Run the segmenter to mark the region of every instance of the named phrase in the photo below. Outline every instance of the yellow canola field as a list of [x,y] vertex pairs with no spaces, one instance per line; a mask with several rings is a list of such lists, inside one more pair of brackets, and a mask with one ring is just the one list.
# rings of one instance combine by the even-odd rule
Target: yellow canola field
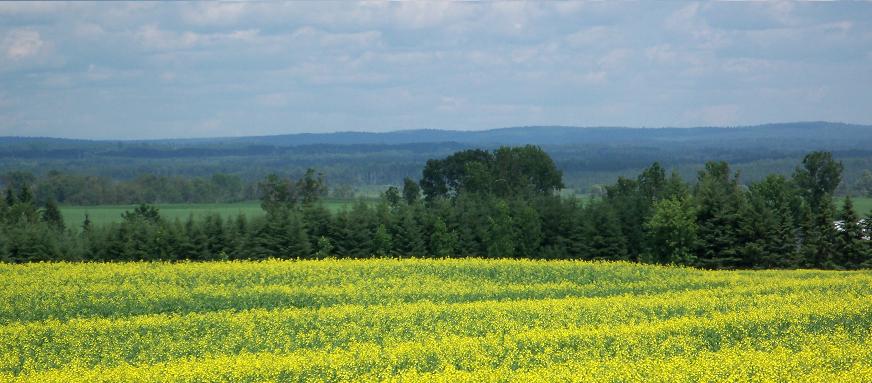
[[0,265],[0,382],[251,382],[344,381],[448,382],[467,381],[527,382],[678,382],[822,382],[845,381],[872,382],[872,271],[707,271],[685,268],[618,263],[510,260],[378,260],[347,260],[184,263],[49,264]]

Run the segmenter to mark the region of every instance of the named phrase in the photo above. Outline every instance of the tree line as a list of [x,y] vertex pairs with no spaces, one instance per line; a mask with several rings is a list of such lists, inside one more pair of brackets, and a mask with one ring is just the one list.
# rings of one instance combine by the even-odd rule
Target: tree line
[[[110,205],[121,204],[125,205],[145,203],[151,204],[166,203],[224,203],[255,200],[262,194],[257,181],[250,182],[237,175],[217,172],[209,177],[195,177],[165,176],[150,174],[141,175],[129,180],[114,180],[107,177],[67,173],[53,170],[43,176],[38,177],[29,172],[13,171],[0,175],[0,185],[15,191],[27,188],[37,204],[43,205],[51,201],[58,204],[77,205]],[[355,191],[351,186],[345,184],[332,187],[332,197],[343,199],[353,198]]]
[[36,203],[31,188],[7,189],[0,206],[0,259],[9,262],[56,261],[104,261],[262,259],[269,258],[302,259],[332,257],[467,257],[606,260],[685,265],[713,269],[798,268],[852,269],[872,267],[872,220],[867,213],[863,220],[848,197],[840,208],[834,205],[833,193],[841,180],[842,165],[826,152],[810,152],[790,177],[771,175],[746,187],[726,162],[707,162],[692,185],[655,162],[635,178],[621,178],[606,187],[602,198],[561,197],[562,175],[549,156],[537,146],[503,147],[492,151],[467,150],[427,162],[419,181],[407,178],[401,186],[388,188],[376,204],[361,200],[345,211],[331,212],[321,202],[327,190],[322,176],[311,170],[297,180],[272,174],[257,185],[266,216],[252,219],[242,215],[229,219],[216,215],[181,221],[166,221],[155,207],[144,204],[124,215],[120,223],[95,228],[86,217],[80,228],[68,227],[54,202]]

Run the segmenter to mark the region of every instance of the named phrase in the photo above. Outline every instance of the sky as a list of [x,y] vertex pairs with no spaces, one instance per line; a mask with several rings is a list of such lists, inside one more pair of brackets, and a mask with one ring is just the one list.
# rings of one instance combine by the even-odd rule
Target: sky
[[436,129],[472,130],[539,125],[657,127],[664,126],[732,126],[776,122],[822,120],[872,124],[872,3],[836,3],[536,2],[448,2],[362,3],[317,1],[281,3],[249,2],[211,3],[0,3],[0,135],[117,139],[235,136],[313,132]]

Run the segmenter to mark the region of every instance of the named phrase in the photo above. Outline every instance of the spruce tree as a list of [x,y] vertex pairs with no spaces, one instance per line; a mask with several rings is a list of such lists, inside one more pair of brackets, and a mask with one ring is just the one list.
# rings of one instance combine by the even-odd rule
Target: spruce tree
[[326,236],[322,236],[318,238],[316,246],[314,255],[316,259],[322,259],[333,256],[333,251],[334,247],[330,239]]
[[329,210],[326,209],[322,204],[318,203],[313,205],[307,206],[302,210],[303,215],[302,218],[309,239],[313,249],[317,249],[318,247],[317,243],[319,242],[321,237],[327,237],[330,235],[330,231],[332,216]]
[[417,203],[419,199],[420,195],[420,187],[417,182],[407,177],[404,180],[403,191],[402,189],[403,198],[408,205],[413,205]]
[[392,226],[392,232],[394,248],[398,255],[406,257],[410,256],[421,257],[426,256],[424,246],[424,242],[419,224],[415,218],[416,210],[412,207],[407,206],[400,209],[394,224]]
[[866,246],[866,250],[864,254],[864,258],[858,267],[863,268],[872,268],[872,210],[866,217],[862,224],[864,231],[864,238]]
[[487,256],[490,258],[511,258],[515,256],[516,247],[517,248],[514,229],[514,221],[510,215],[507,203],[503,200],[498,200],[492,208],[491,213],[488,218],[488,227],[486,241]]
[[469,193],[457,197],[453,207],[436,203],[431,204],[431,213],[440,217],[448,227],[457,237],[457,243],[453,250],[456,255],[462,257],[471,257],[487,255],[487,247],[489,242],[488,233],[490,225],[488,207],[489,201],[483,196]]
[[863,228],[857,215],[854,210],[852,199],[848,195],[844,201],[840,217],[841,222],[838,235],[838,251],[836,259],[836,263],[841,267],[846,268],[858,268],[864,261],[866,249],[865,249]]
[[348,225],[345,233],[346,237],[347,255],[358,258],[364,258],[372,255],[372,240],[377,226],[375,214],[365,201],[359,200],[353,207],[348,216]]
[[229,259],[230,246],[227,233],[224,224],[223,219],[219,213],[209,214],[202,218],[200,223],[206,242],[205,246],[208,259]]
[[605,260],[627,260],[627,254],[626,241],[621,232],[620,225],[616,216],[609,206],[601,203],[593,202],[587,206],[589,216],[586,242],[587,242],[589,250],[588,259]]
[[516,256],[519,258],[536,258],[540,257],[539,251],[543,238],[541,220],[538,212],[524,201],[517,200],[512,203],[512,209],[514,237],[516,240]]
[[457,245],[457,238],[455,233],[449,231],[444,221],[440,217],[436,217],[433,226],[430,242],[432,256],[439,258],[446,258],[454,256],[454,250]]
[[288,217],[285,235],[282,245],[287,258],[306,259],[311,256],[311,247],[307,233],[301,217],[298,212],[291,212]]
[[49,227],[53,228],[58,231],[63,231],[65,228],[63,217],[57,205],[53,199],[49,199],[46,203],[43,211],[42,212],[42,220],[47,223]]
[[699,181],[696,186],[695,199],[697,203],[698,244],[697,257],[697,266],[708,268],[734,268],[742,265],[741,246],[739,239],[741,222],[740,215],[744,199],[738,184],[738,176],[731,177],[729,166],[724,162],[708,162],[699,175]]
[[374,237],[372,243],[373,247],[372,254],[379,257],[386,257],[392,255],[392,238],[384,224],[379,224],[374,234]]

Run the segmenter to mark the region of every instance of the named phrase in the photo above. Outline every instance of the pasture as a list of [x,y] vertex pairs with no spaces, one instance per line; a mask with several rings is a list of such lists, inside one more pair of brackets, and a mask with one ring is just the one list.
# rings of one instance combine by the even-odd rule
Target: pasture
[[705,271],[687,268],[633,264],[571,261],[374,259],[348,260],[183,263],[55,263],[0,265],[0,382],[169,382],[358,381],[589,381],[593,382],[806,381],[872,381],[872,271]]
[[[869,216],[867,215],[872,214],[872,198],[868,197],[851,197],[854,204],[854,208],[858,215],[862,217]],[[836,207],[838,211],[841,211],[843,204],[844,199],[839,197],[836,201]]]

